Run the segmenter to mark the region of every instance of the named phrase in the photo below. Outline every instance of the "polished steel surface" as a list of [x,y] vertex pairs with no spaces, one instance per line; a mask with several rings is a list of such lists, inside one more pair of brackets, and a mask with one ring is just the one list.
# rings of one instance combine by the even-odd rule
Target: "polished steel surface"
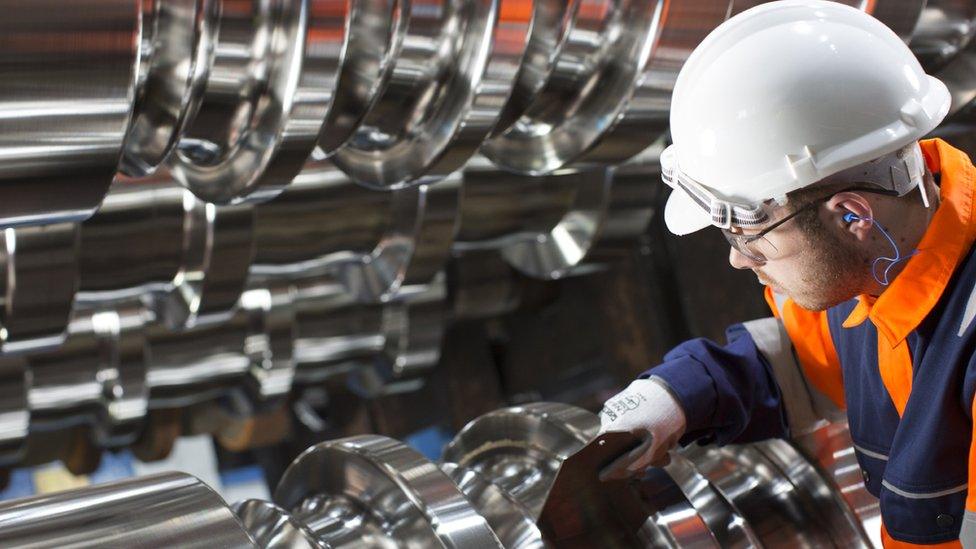
[[[483,145],[481,151],[499,166],[515,172],[538,175],[548,173],[575,161],[594,146],[612,128],[628,117],[624,112],[630,98],[643,78],[643,72],[657,37],[658,24],[667,16],[665,8],[681,11],[687,3],[699,8],[704,2],[679,3],[625,0],[582,0],[571,4],[566,16],[571,18],[556,49],[551,53],[555,57],[545,83],[528,104],[515,124]],[[656,128],[643,127],[639,133],[630,135],[625,139],[638,151],[653,142],[665,126],[659,122]],[[722,10],[722,18],[702,23],[705,34],[725,18]],[[666,121],[667,108],[666,103],[650,115]]]
[[173,150],[190,120],[195,116],[212,63],[221,5],[220,0],[147,0],[142,3],[142,33],[140,51],[139,79],[135,94],[134,109],[119,168],[130,176],[151,175]]
[[973,40],[976,29],[976,3],[968,0],[930,0],[926,6],[910,45],[925,68],[945,83],[949,89],[952,99],[950,116],[961,111],[976,99],[976,76],[974,72],[976,65],[976,44]]
[[7,547],[37,548],[44,547],[122,547],[154,549],[161,547],[208,548],[248,548],[256,546],[237,518],[214,491],[196,478],[182,473],[166,473],[158,475],[8,502],[0,502],[0,545]]
[[[275,492],[274,499],[279,506],[288,509],[328,546],[349,547],[364,543],[388,544],[424,547],[502,547],[486,520],[475,512],[457,487],[445,473],[415,451],[399,442],[379,436],[360,436],[321,444],[311,448],[297,458],[285,473]],[[328,496],[338,497],[341,503],[347,503],[343,513],[333,506]]]
[[135,179],[118,177],[97,213],[80,225],[79,261],[79,277],[77,302],[84,304],[102,304],[128,300],[146,293],[164,291],[169,288],[180,269],[185,239],[182,235],[185,215],[183,203],[186,191],[173,181],[164,170],[152,177]]
[[402,286],[429,283],[442,268],[447,259],[453,239],[461,184],[460,174],[450,176],[436,183],[385,193],[362,188],[326,161],[309,162],[288,189],[275,200],[255,207],[255,256],[250,271],[253,280],[283,279],[300,280],[326,275],[340,281],[348,291],[361,301],[384,301],[396,295]]
[[224,321],[232,316],[234,307],[245,287],[253,253],[253,207],[249,204],[221,206],[201,201],[189,193],[183,195],[182,255],[180,269],[175,275],[172,286],[160,295],[155,295],[156,306],[164,322],[173,327],[184,326],[192,327],[198,324]]
[[927,72],[936,74],[952,61],[954,57],[960,54],[976,33],[976,3],[971,0],[928,0],[913,34],[909,45]]
[[191,404],[212,399],[217,396],[229,385],[239,385],[250,372],[252,357],[247,354],[248,314],[244,311],[238,311],[226,322],[201,324],[184,330],[173,330],[164,324],[154,323],[146,328],[146,338],[151,352],[146,381],[150,389],[151,405],[160,408],[185,407]]
[[401,188],[409,185],[430,182],[453,172],[463,165],[497,124],[503,106],[509,96],[527,44],[532,18],[532,2],[528,0],[433,0],[404,4],[406,19],[388,83],[349,141],[335,151],[331,158],[337,167],[361,184],[376,188]]
[[600,267],[602,262],[616,255],[644,231],[650,222],[657,193],[656,186],[648,184],[659,175],[658,148],[651,148],[629,163],[616,168],[565,169],[546,176],[521,176],[501,171],[485,161],[473,161],[464,169],[464,191],[459,214],[459,225],[454,250],[462,254],[473,250],[496,249],[516,269],[533,278],[554,279],[573,274],[584,274]]
[[78,221],[91,215],[103,198],[116,170],[132,109],[138,78],[141,0],[77,0],[67,10],[62,0],[6,1],[0,2],[0,133],[0,185],[5,197],[0,203],[0,226]]
[[[252,540],[262,547],[478,547],[543,548],[555,543],[536,521],[564,461],[592,441],[600,424],[595,414],[565,404],[537,403],[494,411],[470,422],[445,449],[443,461],[438,466],[398,441],[372,434],[319,443],[305,451],[289,466],[275,491],[273,503],[250,499],[233,506],[235,521],[224,503],[203,484],[187,475],[170,474],[0,504],[0,541],[28,544],[95,543],[113,529],[129,547],[152,542],[193,547],[205,538],[221,547]],[[822,455],[808,460],[794,443],[778,440],[722,448],[693,445],[672,453],[672,462],[663,469],[653,469],[638,481],[617,486],[631,494],[642,544],[651,547],[872,547],[863,513],[850,504],[864,490],[852,485],[841,488],[831,473],[844,463],[823,456],[851,446],[843,424],[828,424],[797,444]],[[54,520],[59,528],[45,533],[40,525]],[[616,525],[593,523],[592,528],[610,528]]]
[[816,463],[833,489],[834,498],[840,497],[854,513],[872,543],[876,547],[881,547],[880,531],[881,527],[881,514],[879,500],[867,491],[857,459],[846,422],[837,422],[825,426],[798,439],[797,446],[810,460]]
[[445,449],[442,457],[443,461],[476,471],[518,500],[529,512],[532,519],[538,518],[552,482],[562,460],[581,448],[595,436],[599,428],[599,420],[592,413],[570,406],[552,403],[543,403],[511,408],[489,413],[468,424]]
[[236,504],[232,508],[239,518],[244,527],[251,535],[258,546],[267,549],[312,549],[323,547],[304,523],[295,519],[285,510],[270,502],[259,500],[247,500]]
[[3,351],[7,353],[25,352],[59,346],[64,341],[65,331],[71,311],[73,298],[78,282],[78,251],[79,238],[78,225],[74,223],[58,223],[36,226],[8,228],[3,231],[3,240],[0,244],[0,290],[3,296],[0,311],[0,325],[4,327]]
[[[353,3],[342,0],[288,0],[270,2],[254,1],[225,2],[221,13],[213,63],[197,115],[188,128],[169,164],[175,178],[204,200],[222,203],[270,199],[294,178],[315,147],[327,116],[336,87],[346,85],[340,78],[349,33],[361,30],[349,25]],[[377,10],[351,19],[390,18],[390,2],[356,2],[356,10]],[[385,51],[389,48],[382,41],[360,40],[356,44]]]
[[117,310],[92,311],[76,314],[69,325],[67,339],[62,347],[42,353],[31,354],[27,359],[32,375],[27,397],[29,406],[32,432],[42,433],[60,430],[83,423],[93,425],[96,440],[102,445],[118,447],[133,442],[141,429],[148,409],[149,388],[146,382],[148,364],[146,342],[141,332],[147,317],[140,308],[121,308]]

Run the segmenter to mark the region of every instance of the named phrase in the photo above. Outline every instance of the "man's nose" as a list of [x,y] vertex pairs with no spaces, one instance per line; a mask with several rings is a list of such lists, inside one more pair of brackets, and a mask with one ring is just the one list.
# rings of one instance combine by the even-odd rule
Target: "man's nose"
[[743,254],[733,247],[730,247],[729,261],[732,267],[743,270],[750,269],[761,266],[761,263],[754,260]]

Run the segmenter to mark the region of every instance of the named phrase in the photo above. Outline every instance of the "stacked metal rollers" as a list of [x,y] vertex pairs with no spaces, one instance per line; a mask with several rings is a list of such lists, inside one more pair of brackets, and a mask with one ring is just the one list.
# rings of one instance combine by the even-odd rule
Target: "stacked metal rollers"
[[[686,56],[713,27],[756,1],[520,0],[97,0],[0,1],[0,283],[2,354],[0,358],[0,461],[18,462],[29,434],[89,425],[99,446],[129,445],[152,410],[182,407],[239,390],[257,407],[270,406],[296,386],[342,375],[365,396],[416,388],[438,357],[440,334],[453,317],[496,315],[512,305],[511,271],[549,280],[599,269],[647,225],[658,191],[656,145],[665,132],[671,86]],[[928,68],[951,84],[958,111],[972,100],[973,3],[959,0],[882,0],[861,4],[910,42]],[[452,257],[458,274],[448,297],[443,268]]]
[[[554,541],[538,521],[561,462],[596,436],[600,420],[584,410],[561,404],[536,404],[494,411],[471,422],[449,445],[436,465],[405,445],[386,437],[367,435],[320,443],[300,455],[286,471],[274,494],[274,501],[249,500],[229,506],[202,482],[186,475],[173,473],[0,504],[0,543],[6,546],[62,545],[156,547],[409,547],[520,548],[552,546]],[[644,519],[636,537],[640,545],[659,547],[752,547],[796,545],[803,547],[870,547],[872,543],[864,528],[877,529],[878,508],[858,505],[865,495],[843,423],[823,426],[798,445],[779,440],[728,448],[690,447],[673,456],[672,464],[632,486],[615,488],[640,494],[626,511]],[[575,519],[588,535],[575,546],[621,547],[618,524],[583,513]]]

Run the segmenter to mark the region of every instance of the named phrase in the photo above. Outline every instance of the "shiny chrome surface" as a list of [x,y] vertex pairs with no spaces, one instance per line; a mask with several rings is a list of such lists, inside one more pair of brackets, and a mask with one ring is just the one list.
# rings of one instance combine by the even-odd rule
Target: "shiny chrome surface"
[[[186,132],[170,164],[174,176],[204,200],[222,203],[238,202],[246,197],[251,200],[267,200],[277,194],[298,172],[315,147],[327,116],[336,86],[346,85],[339,79],[349,33],[361,30],[349,26],[352,4],[342,0],[285,0],[277,2],[254,1],[225,3],[218,22],[220,27],[213,63],[197,116]],[[390,18],[390,2],[357,2],[356,10],[377,9],[363,17]],[[381,41],[358,40],[357,44],[387,51],[387,46]]]
[[399,442],[379,436],[361,436],[320,444],[311,448],[298,457],[285,473],[274,494],[275,503],[288,510],[328,546],[351,546],[364,543],[433,547],[502,547],[485,519],[476,513],[449,477],[420,454]]
[[146,381],[150,389],[152,406],[162,408],[183,407],[215,398],[227,387],[241,384],[251,369],[252,357],[247,354],[248,314],[240,310],[225,322],[200,324],[184,330],[173,330],[164,324],[154,323],[147,327],[146,336],[151,352]]
[[27,395],[31,419],[31,431],[39,433],[58,431],[82,423],[93,425],[95,440],[101,445],[115,447],[132,443],[141,429],[148,409],[149,389],[146,381],[148,364],[146,343],[142,331],[147,318],[140,308],[122,308],[110,310],[76,313],[69,327],[66,342],[57,349],[31,355],[26,359],[33,377]]
[[255,258],[250,270],[253,281],[279,279],[300,280],[326,275],[341,282],[350,294],[363,301],[383,301],[395,296],[403,285],[415,285],[430,282],[446,262],[452,242],[460,191],[460,175],[452,175],[436,183],[385,193],[368,190],[354,183],[327,161],[309,162],[286,191],[276,199],[255,208]]
[[78,226],[74,223],[52,224],[4,229],[0,249],[0,290],[3,296],[0,311],[0,323],[4,327],[3,350],[6,354],[56,347],[63,342],[74,295],[78,282]]
[[461,168],[496,125],[505,101],[509,97],[528,40],[533,4],[528,0],[434,0],[429,2],[407,3],[403,8],[406,19],[388,84],[347,143],[335,151],[331,158],[337,167],[361,184],[376,188],[396,188],[433,181]]
[[28,403],[28,392],[32,377],[28,365],[22,357],[13,356],[0,358],[0,464],[6,465],[19,463],[24,456],[24,446],[29,432],[30,422],[30,411]]
[[137,85],[141,27],[140,16],[141,0],[79,0],[66,9],[62,0],[39,0],[26,3],[15,0],[0,1],[0,85],[0,185],[5,197],[0,203],[0,226],[79,221],[91,215],[103,198],[115,172],[129,121]]
[[[658,25],[664,21],[666,1],[582,0],[572,3],[564,36],[553,54],[556,60],[548,62],[553,67],[545,84],[535,95],[515,124],[483,145],[481,151],[496,164],[508,170],[535,175],[548,173],[575,161],[594,146],[611,128],[627,116],[624,112],[649,60],[652,46],[657,38]],[[665,127],[659,122],[656,129],[644,127],[641,132],[626,138],[637,152],[651,143]],[[701,2],[669,4],[671,10],[681,11],[687,3],[700,8]],[[702,23],[705,33],[725,19],[722,11],[723,20]],[[666,104],[651,115],[666,120]]]
[[936,74],[960,54],[976,33],[976,2],[969,0],[928,0],[915,29],[909,45],[927,72]]
[[7,547],[126,547],[151,548],[166,547],[205,548],[248,548],[256,546],[236,517],[217,494],[205,484],[192,476],[180,473],[167,473],[76,490],[0,503],[0,545]]
[[353,389],[366,398],[420,388],[424,381],[423,376],[435,367],[440,357],[441,336],[446,322],[446,290],[442,279],[437,279],[430,284],[405,287],[397,298],[386,303],[360,303],[338,283],[321,280],[295,285],[296,297],[294,302],[295,334],[294,345],[295,383],[312,384],[338,376],[348,376]]
[[147,0],[142,3],[142,33],[140,51],[139,81],[136,89],[132,119],[126,137],[119,169],[132,177],[152,174],[173,150],[190,120],[194,117],[202,99],[203,90],[212,62],[221,4],[220,0]]
[[[594,414],[565,404],[539,403],[493,411],[469,423],[446,448],[439,466],[399,442],[382,436],[366,435],[320,443],[305,451],[289,466],[274,493],[274,503],[250,499],[232,507],[241,522],[230,520],[223,502],[198,481],[184,475],[172,474],[0,504],[0,540],[25,543],[96,542],[111,528],[135,544],[169,532],[168,542],[191,547],[206,537],[222,547],[249,538],[262,547],[478,547],[543,548],[553,543],[535,523],[562,462],[593,439],[600,424]],[[805,458],[793,443],[777,440],[721,448],[692,445],[673,453],[670,464],[618,489],[634,491],[636,511],[647,516],[637,535],[648,547],[872,547],[864,528],[867,516],[849,503],[866,492],[853,485],[841,489],[830,473],[846,466],[828,456],[851,446],[843,424],[829,424],[798,443],[822,455],[817,461]],[[41,531],[40,523],[57,520],[55,533]],[[594,523],[593,528],[612,527]],[[139,509],[138,516],[126,510]]]
[[658,177],[657,149],[653,147],[630,163],[617,168],[597,168],[559,171],[547,176],[520,176],[503,172],[484,161],[470,163],[464,170],[464,191],[459,218],[459,229],[453,249],[462,254],[473,250],[496,249],[514,267],[532,278],[551,279],[589,272],[619,251],[621,242],[630,242],[644,231],[651,219],[657,191],[648,183]]
[[182,326],[192,327],[198,324],[224,321],[229,318],[246,285],[248,268],[253,256],[253,207],[248,204],[221,206],[201,201],[189,193],[183,195],[182,255],[179,269],[170,286],[162,295],[155,295],[155,306],[165,323],[173,327]]
[[968,0],[930,0],[926,6],[910,45],[924,67],[945,83],[949,89],[952,99],[950,115],[959,112],[976,99],[976,77],[973,72],[976,65],[976,43],[972,40],[976,30],[976,3]]
[[163,170],[151,177],[134,179],[119,176],[115,181],[98,212],[80,225],[79,264],[79,286],[76,301],[80,304],[90,305],[107,304],[129,300],[147,293],[163,292],[170,288],[181,266],[184,244],[188,239],[182,234],[185,221],[184,203],[186,192]]
[[251,535],[258,546],[267,549],[313,549],[321,547],[314,533],[309,530],[304,523],[295,519],[285,510],[272,503],[260,500],[248,500],[235,504],[232,508],[239,518],[244,527]]
[[797,442],[797,447],[812,461],[816,463],[829,484],[833,487],[833,496],[841,498],[854,513],[874,547],[880,547],[881,514],[879,501],[866,490],[860,468],[855,453],[846,422],[836,422],[826,426],[800,438]]
[[484,415],[468,424],[446,447],[442,457],[443,461],[474,470],[521,502],[535,520],[539,516],[550,486],[562,460],[581,448],[594,437],[599,429],[599,421],[595,415],[575,407],[552,403],[542,403],[504,409]]

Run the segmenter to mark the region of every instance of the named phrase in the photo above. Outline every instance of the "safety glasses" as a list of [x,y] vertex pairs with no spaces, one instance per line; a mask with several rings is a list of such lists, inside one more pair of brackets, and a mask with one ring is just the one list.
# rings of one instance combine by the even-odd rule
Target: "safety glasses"
[[771,232],[789,221],[801,213],[812,208],[817,207],[839,193],[856,191],[891,196],[898,196],[898,191],[881,189],[875,187],[854,186],[833,192],[828,195],[805,204],[788,215],[765,228],[758,233],[748,235],[734,232],[729,229],[721,229],[722,233],[733,248],[753,262],[764,265],[770,257],[774,257],[778,252],[777,248],[765,237]]

